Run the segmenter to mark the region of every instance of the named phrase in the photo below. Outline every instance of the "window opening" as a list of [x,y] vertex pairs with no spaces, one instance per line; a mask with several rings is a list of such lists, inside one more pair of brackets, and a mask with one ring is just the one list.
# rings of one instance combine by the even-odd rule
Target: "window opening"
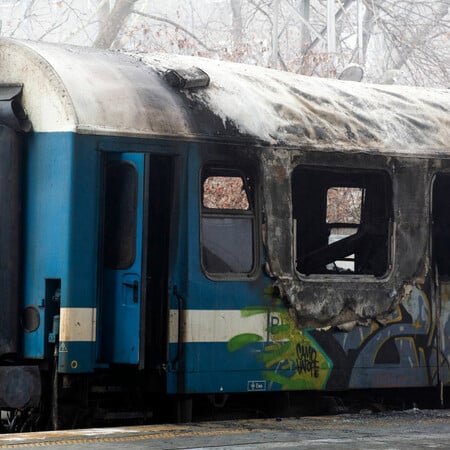
[[392,214],[392,199],[390,178],[382,171],[335,170],[330,168],[320,168],[299,166],[294,170],[292,180],[293,214],[296,231],[296,269],[303,274],[367,274],[379,277],[384,275],[388,269],[390,225]]
[[360,224],[361,220],[362,199],[363,195],[363,189],[359,188],[339,187],[332,187],[327,190],[327,217],[326,219],[327,223],[335,223]]
[[104,263],[106,267],[113,269],[125,269],[129,267],[134,263],[135,257],[137,214],[137,203],[138,173],[134,165],[128,162],[114,162],[108,164],[106,168],[105,185],[104,243]]
[[[363,189],[359,188],[343,187],[330,187],[327,191],[326,221],[329,226],[328,246],[357,233],[361,222],[361,214],[363,193]],[[337,259],[327,266],[327,270],[334,270],[334,265],[337,270],[355,272],[355,255],[351,254],[341,259]]]
[[439,275],[447,277],[450,276],[450,253],[449,249],[450,237],[450,211],[449,202],[450,182],[450,174],[438,174],[433,185],[433,197],[432,212],[433,226],[432,230],[433,240],[433,260],[437,267]]
[[226,209],[249,210],[249,204],[247,194],[244,187],[244,181],[242,177],[234,176],[210,176],[203,182],[203,206],[212,209]]
[[251,188],[252,184],[250,178],[237,170],[207,168],[204,172],[202,180],[201,248],[203,268],[210,274],[248,274],[252,272],[254,267],[254,229],[255,225],[251,194]]

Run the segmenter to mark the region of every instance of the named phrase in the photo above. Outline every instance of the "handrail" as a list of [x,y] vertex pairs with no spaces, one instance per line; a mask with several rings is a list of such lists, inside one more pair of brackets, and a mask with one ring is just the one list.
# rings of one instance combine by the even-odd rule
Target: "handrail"
[[177,353],[175,358],[173,361],[174,365],[178,364],[182,359],[184,355],[183,352],[184,352],[183,341],[182,343],[183,319],[182,314],[184,309],[185,301],[183,297],[178,291],[176,284],[173,289],[173,293],[176,299],[178,304],[178,332]]

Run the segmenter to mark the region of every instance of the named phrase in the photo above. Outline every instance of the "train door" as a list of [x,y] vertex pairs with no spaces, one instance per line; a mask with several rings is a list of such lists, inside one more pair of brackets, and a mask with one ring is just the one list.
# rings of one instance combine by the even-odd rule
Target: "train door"
[[106,153],[104,167],[103,260],[103,281],[100,319],[101,343],[100,357],[102,361],[114,363],[137,364],[142,368],[159,368],[166,362],[167,338],[169,256],[174,164],[173,158],[169,156],[132,153]]
[[[450,382],[449,376],[450,362],[450,173],[441,173],[436,176],[433,186],[432,201],[432,260],[435,276],[435,285],[434,318],[436,322],[437,377],[437,381],[442,386]],[[443,401],[442,392],[441,390],[441,402]]]
[[144,154],[134,153],[108,153],[105,158],[104,171],[103,257],[103,282],[101,312],[101,359],[107,362],[114,363],[137,364],[139,360],[140,340],[140,324],[142,268],[142,251],[144,179]]

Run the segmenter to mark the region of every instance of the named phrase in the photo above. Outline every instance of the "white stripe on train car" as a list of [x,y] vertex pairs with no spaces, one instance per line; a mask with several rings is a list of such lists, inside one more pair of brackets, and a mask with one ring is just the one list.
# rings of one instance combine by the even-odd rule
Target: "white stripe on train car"
[[96,308],[63,308],[60,309],[60,341],[67,342],[92,342],[96,341],[96,320],[97,312]]
[[[264,340],[267,333],[269,319],[267,313],[262,313],[244,317],[240,310],[186,310],[182,312],[184,317],[182,325],[183,333],[183,342],[227,342],[232,338],[240,334],[246,333],[260,335]],[[178,310],[170,310],[169,317],[169,343],[178,343]],[[278,320],[275,314],[269,315],[276,321]]]

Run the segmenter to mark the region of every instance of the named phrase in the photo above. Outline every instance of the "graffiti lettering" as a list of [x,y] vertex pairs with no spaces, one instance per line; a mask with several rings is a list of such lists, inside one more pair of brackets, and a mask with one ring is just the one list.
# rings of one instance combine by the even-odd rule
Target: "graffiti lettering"
[[313,347],[305,345],[297,344],[296,347],[296,353],[297,359],[296,364],[298,373],[301,374],[303,373],[308,374],[312,377],[317,378],[319,377],[319,363],[317,357],[317,351]]

